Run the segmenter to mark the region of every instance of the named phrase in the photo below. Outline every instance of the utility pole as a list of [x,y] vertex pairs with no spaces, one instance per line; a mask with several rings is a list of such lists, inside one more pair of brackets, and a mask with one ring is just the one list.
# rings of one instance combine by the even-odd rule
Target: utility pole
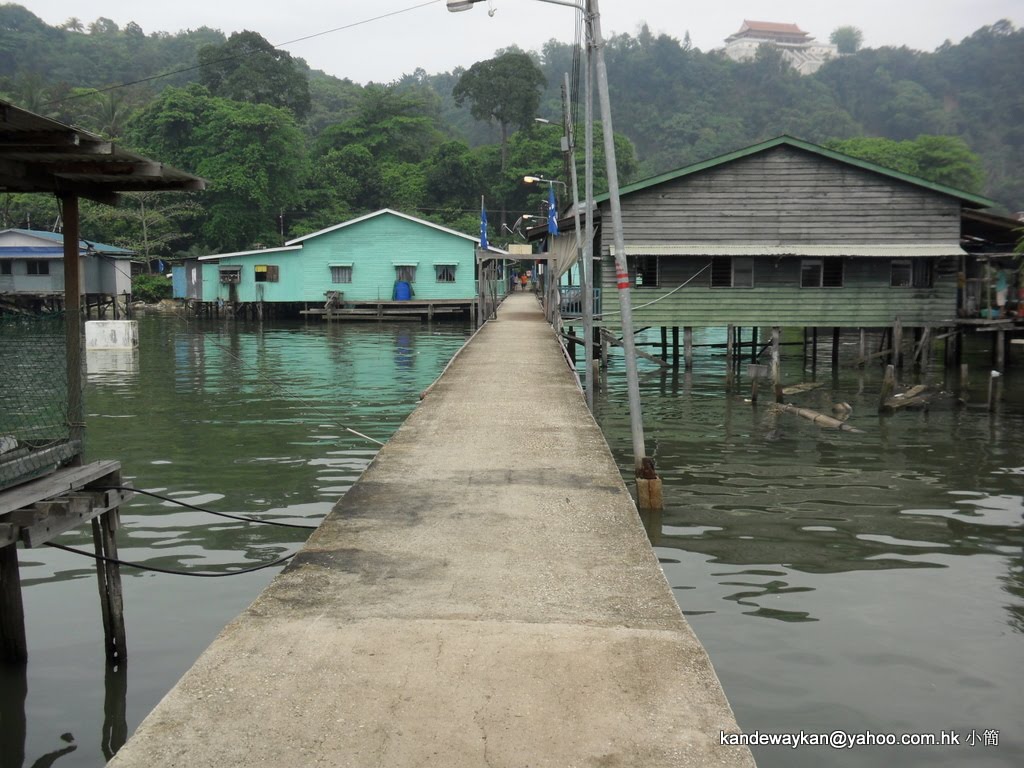
[[632,317],[631,298],[621,210],[608,82],[598,0],[587,0],[587,13],[590,29],[588,40],[594,52],[608,181],[609,201],[611,211],[614,247],[614,256],[626,369],[627,386],[636,479],[657,479],[653,469],[653,463],[646,455],[636,359],[636,351]]

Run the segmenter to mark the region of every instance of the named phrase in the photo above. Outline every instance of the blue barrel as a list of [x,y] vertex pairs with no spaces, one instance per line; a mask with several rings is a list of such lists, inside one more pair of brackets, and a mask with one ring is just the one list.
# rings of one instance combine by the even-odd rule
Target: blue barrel
[[398,281],[395,283],[394,294],[394,299],[400,301],[407,301],[411,299],[411,286],[409,282],[405,281]]

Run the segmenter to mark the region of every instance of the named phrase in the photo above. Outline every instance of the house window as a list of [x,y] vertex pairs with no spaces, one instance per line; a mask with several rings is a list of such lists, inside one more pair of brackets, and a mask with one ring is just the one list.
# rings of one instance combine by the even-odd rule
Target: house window
[[352,265],[332,265],[330,267],[332,283],[352,283]]
[[456,267],[455,265],[435,265],[435,271],[436,281],[442,283],[454,283]]
[[747,257],[713,257],[711,265],[711,287],[753,287],[753,258]]
[[50,275],[49,261],[45,260],[29,260],[26,262],[28,275]]
[[842,258],[819,258],[815,259],[802,259],[801,264],[801,287],[807,288],[826,287],[843,287],[843,279],[844,271]]
[[891,276],[890,283],[891,287],[930,288],[934,286],[934,265],[932,259],[894,259],[891,263]]
[[241,276],[241,266],[219,266],[219,282],[222,284],[236,284],[240,282]]
[[396,280],[411,283],[415,282],[416,266],[412,265],[396,265]]
[[279,267],[276,265],[256,265],[254,268],[255,282],[278,282],[279,276]]
[[12,265],[10,261],[0,261],[0,275],[12,275]]
[[658,287],[659,283],[659,258],[655,256],[637,256],[635,259],[635,287],[639,288],[654,287]]

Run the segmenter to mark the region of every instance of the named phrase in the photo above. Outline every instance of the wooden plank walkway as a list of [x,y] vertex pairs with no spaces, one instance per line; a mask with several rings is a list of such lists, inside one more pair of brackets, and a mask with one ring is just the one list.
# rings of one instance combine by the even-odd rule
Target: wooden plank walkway
[[362,766],[462,768],[489,766],[614,767],[753,766],[748,749],[720,746],[720,731],[736,732],[736,723],[707,656],[680,613],[600,430],[587,411],[551,330],[530,294],[509,298],[462,352],[292,562],[242,615],[230,623],[110,763],[114,768],[273,766]]

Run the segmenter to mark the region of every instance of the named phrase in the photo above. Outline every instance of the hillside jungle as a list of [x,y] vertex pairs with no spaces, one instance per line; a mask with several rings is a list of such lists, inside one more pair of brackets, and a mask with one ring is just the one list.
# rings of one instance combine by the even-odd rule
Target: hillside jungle
[[[545,192],[522,182],[524,174],[566,177],[560,147],[563,73],[576,71],[574,45],[551,40],[539,51],[503,50],[465,70],[431,74],[419,69],[394,82],[360,84],[316,71],[251,31],[230,35],[206,27],[170,34],[102,18],[50,26],[20,5],[0,5],[0,95],[18,106],[86,128],[208,180],[208,191],[194,195],[126,194],[119,208],[85,204],[82,229],[90,238],[123,245],[161,259],[274,245],[381,207],[393,208],[469,233],[478,233],[481,198],[486,199],[495,244],[509,241],[500,224],[543,211]],[[755,61],[740,64],[666,35],[654,36],[645,28],[609,40],[607,54],[619,170],[624,183],[671,170],[785,133],[994,199],[1005,213],[1024,209],[1024,95],[1018,80],[1024,69],[1024,31],[999,20],[930,53],[901,48],[857,48],[808,77],[796,74],[771,50],[763,47]],[[59,214],[49,196],[4,194],[0,196],[0,226],[53,229]]]

